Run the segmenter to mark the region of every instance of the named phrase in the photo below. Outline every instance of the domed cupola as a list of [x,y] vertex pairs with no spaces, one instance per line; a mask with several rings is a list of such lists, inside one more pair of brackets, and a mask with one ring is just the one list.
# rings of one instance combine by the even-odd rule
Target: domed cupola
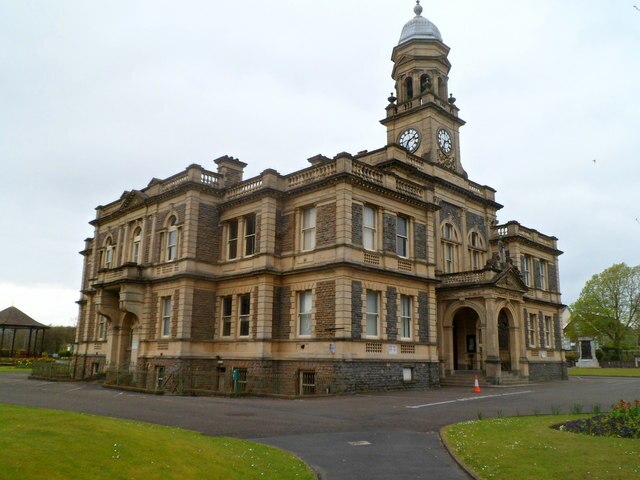
[[426,18],[422,16],[423,8],[420,4],[420,0],[417,0],[414,12],[416,15],[413,19],[406,23],[402,31],[398,45],[401,45],[414,39],[425,40],[437,40],[441,42],[443,41],[440,32],[436,26]]
[[386,117],[380,122],[387,127],[387,144],[404,148],[408,153],[439,165],[444,168],[464,176],[466,174],[460,162],[459,129],[465,122],[459,118],[455,98],[449,93],[448,84],[451,65],[448,58],[450,49],[442,40],[440,32],[436,26],[422,15],[423,9],[418,0],[414,7],[415,17],[405,24],[398,44],[393,49],[391,59],[393,63],[392,77],[395,83],[395,91],[389,96],[386,111]]

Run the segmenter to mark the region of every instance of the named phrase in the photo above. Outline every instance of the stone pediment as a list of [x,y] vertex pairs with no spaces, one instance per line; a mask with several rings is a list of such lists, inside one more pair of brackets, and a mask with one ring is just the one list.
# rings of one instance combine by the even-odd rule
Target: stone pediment
[[525,292],[529,289],[524,283],[516,268],[512,266],[497,273],[494,278],[492,282],[495,286],[512,290],[516,290],[521,292]]
[[120,211],[129,209],[143,204],[148,197],[147,195],[137,190],[131,191],[126,191],[122,194],[121,199],[121,204],[119,208]]
[[510,290],[521,293],[525,293],[528,289],[521,278],[517,269],[510,264],[501,270],[490,268],[486,268],[482,270],[442,275],[440,278],[442,282],[438,289],[463,289],[483,287],[488,288],[497,287]]

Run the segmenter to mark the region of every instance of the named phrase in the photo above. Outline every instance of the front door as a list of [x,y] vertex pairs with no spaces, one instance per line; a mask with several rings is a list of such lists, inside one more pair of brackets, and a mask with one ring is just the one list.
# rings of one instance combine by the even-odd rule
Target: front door
[[499,351],[501,367],[501,371],[511,371],[511,366],[510,341],[509,322],[506,313],[501,310],[498,321],[498,329]]

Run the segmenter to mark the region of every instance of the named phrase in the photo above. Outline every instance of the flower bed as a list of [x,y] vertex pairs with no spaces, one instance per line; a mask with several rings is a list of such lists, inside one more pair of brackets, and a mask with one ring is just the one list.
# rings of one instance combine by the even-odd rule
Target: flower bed
[[584,419],[575,420],[554,426],[558,430],[576,433],[582,433],[595,436],[605,436],[625,438],[640,438],[640,400],[636,400],[632,403],[621,400],[612,406],[611,412]]

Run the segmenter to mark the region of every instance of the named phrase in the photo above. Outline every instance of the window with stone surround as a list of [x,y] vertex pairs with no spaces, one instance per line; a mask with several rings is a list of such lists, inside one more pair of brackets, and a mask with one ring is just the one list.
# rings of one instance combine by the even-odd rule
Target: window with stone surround
[[452,223],[446,222],[442,226],[442,255],[443,263],[442,268],[445,273],[453,273],[458,271],[459,242],[460,243],[458,232]]
[[370,250],[376,250],[377,217],[377,213],[375,208],[370,206],[365,205],[363,209],[363,245],[365,249]]
[[552,317],[550,316],[545,315],[544,318],[544,326],[545,332],[544,330],[545,346],[548,348],[553,348],[552,339]]
[[244,217],[244,244],[245,256],[249,256],[256,253],[256,214],[251,214]]
[[227,223],[227,258],[231,260],[237,258],[238,246],[238,220],[234,219]]
[[379,323],[380,301],[380,292],[373,290],[366,290],[366,300],[365,304],[366,314],[366,326],[365,331],[367,337],[379,337]]
[[250,304],[251,298],[250,294],[244,294],[239,296],[239,337],[245,337],[249,336],[250,332]]
[[177,218],[173,215],[168,222],[169,226],[167,230],[166,241],[166,261],[173,261],[177,259],[178,242],[178,238],[179,230],[177,224]]
[[105,243],[105,247],[104,262],[103,267],[108,269],[114,267],[114,257],[116,247],[111,237],[108,237]]
[[527,287],[529,287],[532,285],[531,278],[531,257],[528,255],[521,255],[521,274],[524,282]]
[[142,230],[140,227],[136,227],[133,233],[131,248],[131,261],[136,264],[141,263],[141,250],[142,234]]
[[547,281],[546,280],[546,273],[547,269],[546,262],[540,259],[534,259],[535,280],[535,288],[546,290]]
[[307,290],[298,293],[298,336],[312,336],[312,290]]
[[528,322],[528,332],[527,332],[529,339],[529,346],[534,347],[539,344],[537,336],[537,314],[530,312]]
[[403,216],[399,215],[396,218],[396,253],[400,256],[405,258],[409,256],[408,251],[409,225],[409,219]]
[[301,218],[301,251],[308,251],[315,248],[316,236],[316,208],[313,207],[302,209]]
[[171,330],[172,308],[172,296],[166,296],[161,298],[162,307],[161,324],[161,336],[166,337],[170,336]]
[[246,257],[254,255],[257,251],[257,215],[252,213],[241,217],[228,220],[224,224],[224,233],[226,240],[226,256],[227,260],[233,260],[242,257]]
[[412,324],[412,310],[413,300],[411,296],[405,295],[401,295],[400,300],[401,337],[403,339],[411,340]]
[[221,309],[222,315],[222,330],[221,334],[223,337],[227,337],[231,336],[232,316],[232,306],[233,300],[232,296],[226,296],[222,298],[222,305]]
[[97,334],[96,336],[98,340],[104,340],[106,336],[106,331],[107,319],[104,315],[98,314],[98,319]]
[[469,234],[468,248],[469,252],[470,270],[478,270],[483,268],[484,264],[484,254],[485,250],[484,241],[481,235],[476,231],[471,231]]

